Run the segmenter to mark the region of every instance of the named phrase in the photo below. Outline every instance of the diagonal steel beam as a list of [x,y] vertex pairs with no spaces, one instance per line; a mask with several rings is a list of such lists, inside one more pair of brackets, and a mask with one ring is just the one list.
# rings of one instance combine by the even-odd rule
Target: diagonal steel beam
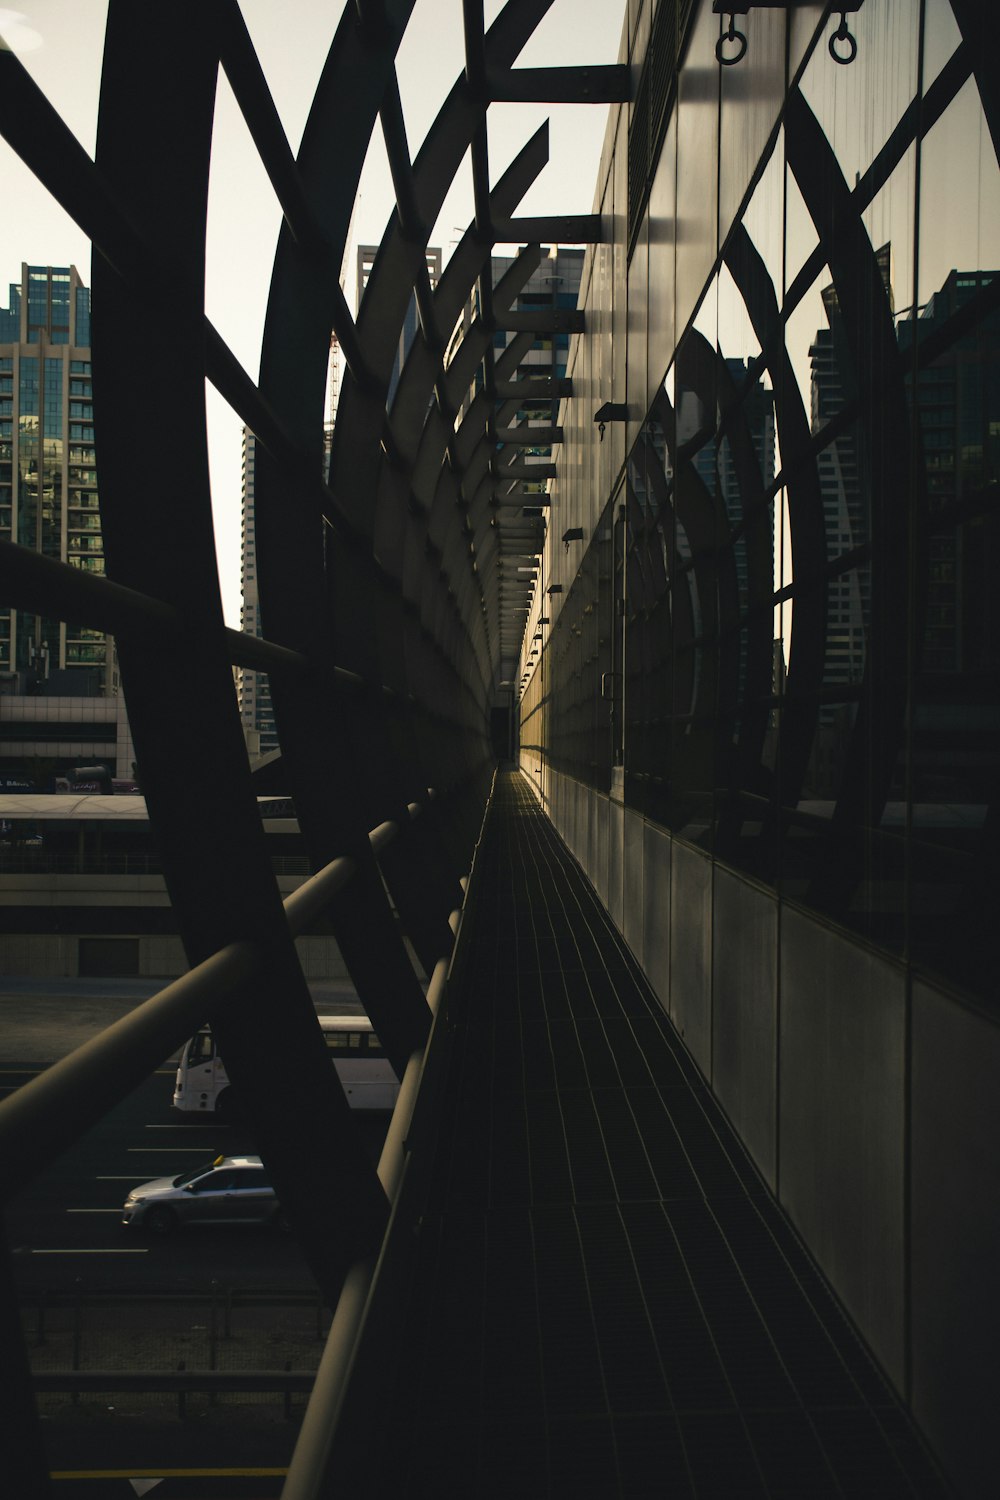
[[[392,71],[383,99],[380,115],[402,232],[407,239],[426,247],[429,231],[419,207],[395,70]],[[433,294],[426,262],[424,257],[417,267],[414,291],[424,341],[433,349],[443,352],[445,340],[436,318]]]
[[291,149],[258,57],[236,0],[217,0],[208,13],[215,30],[219,58],[290,229],[298,243],[310,253],[328,259],[332,257],[332,248],[309,206]]

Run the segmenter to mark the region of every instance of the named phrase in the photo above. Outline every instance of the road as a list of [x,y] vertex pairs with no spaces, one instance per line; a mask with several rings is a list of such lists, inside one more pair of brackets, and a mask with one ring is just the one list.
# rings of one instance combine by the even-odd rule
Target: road
[[[122,1202],[131,1188],[154,1177],[175,1175],[221,1154],[231,1155],[256,1149],[245,1127],[207,1119],[179,1120],[169,1108],[176,1058],[170,1059],[32,1183],[7,1209],[6,1222],[18,1283],[26,1291],[67,1288],[81,1282],[88,1288],[179,1290],[204,1287],[214,1279],[224,1285],[305,1289],[315,1285],[292,1236],[268,1227],[189,1230],[159,1241],[120,1224]],[[3,1052],[0,1062],[0,1095],[5,1095],[130,1008],[158,986],[135,981],[14,981],[7,979],[0,988]],[[360,1121],[375,1160],[387,1121],[382,1117]],[[329,994],[316,995],[319,1007],[330,1006]]]
[[[254,1151],[246,1126],[201,1118],[184,1122],[170,1110],[176,1058],[169,1059],[34,1181],[5,1211],[16,1279],[24,1295],[33,1358],[38,1369],[68,1369],[74,1354],[74,1326],[82,1335],[82,1368],[177,1370],[180,1357],[191,1371],[216,1367],[207,1331],[216,1321],[204,1301],[185,1302],[185,1294],[236,1291],[244,1287],[272,1293],[316,1293],[315,1284],[292,1235],[264,1227],[181,1231],[161,1241],[121,1225],[121,1205],[130,1188],[155,1176],[175,1175],[217,1155]],[[43,1429],[49,1466],[61,1475],[60,1488],[82,1500],[134,1495],[139,1484],[166,1495],[205,1500],[210,1496],[277,1496],[303,1408],[299,1396],[290,1422],[279,1396],[218,1401],[192,1391],[182,1419],[176,1396],[120,1391],[106,1397],[45,1396]],[[31,980],[0,977],[0,1096],[12,1091],[162,987],[162,980]],[[327,1318],[308,1295],[303,1305],[254,1299],[234,1307],[232,1331],[219,1346],[220,1368],[310,1369],[319,1352],[318,1323]],[[354,994],[334,984],[312,987],[319,1012],[361,1010]],[[388,1119],[358,1119],[372,1159],[376,1161]],[[139,1293],[121,1300],[100,1293]]]

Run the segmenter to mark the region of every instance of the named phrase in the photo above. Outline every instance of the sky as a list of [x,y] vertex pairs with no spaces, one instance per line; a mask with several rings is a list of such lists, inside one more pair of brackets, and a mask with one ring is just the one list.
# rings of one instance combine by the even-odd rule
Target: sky
[[[257,378],[262,327],[281,214],[223,75],[217,101],[208,219],[206,313],[249,373]],[[107,0],[22,0],[18,8],[0,6],[0,32],[92,157],[94,149]],[[491,181],[495,181],[541,122],[550,120],[550,163],[518,209],[523,214],[590,212],[607,117],[607,106],[492,105],[489,115]],[[291,146],[296,148],[327,50],[344,8],[344,0],[239,0]],[[90,242],[0,139],[0,299],[6,304],[6,284],[19,280],[21,263],[77,266],[86,283],[90,281]],[[462,0],[418,0],[396,63],[411,155],[415,157],[426,132],[464,64]],[[221,583],[227,624],[239,626],[240,421],[209,386],[206,393],[214,512]],[[556,0],[517,62],[536,67],[557,58],[562,65],[616,62],[626,0]],[[356,205],[345,290],[354,305],[354,245],[380,242],[395,201],[379,128],[375,129]],[[449,194],[431,240],[447,257],[474,215],[468,158]],[[502,7],[500,0],[486,0],[487,26]]]

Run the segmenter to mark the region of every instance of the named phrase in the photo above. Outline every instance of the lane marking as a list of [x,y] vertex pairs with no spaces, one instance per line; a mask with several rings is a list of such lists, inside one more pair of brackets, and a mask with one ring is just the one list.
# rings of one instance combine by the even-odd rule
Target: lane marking
[[[48,1064],[42,1064],[21,1068],[8,1068],[0,1067],[0,1076],[36,1076],[41,1073],[47,1071],[50,1067],[55,1066],[55,1062]],[[151,1076],[175,1077],[177,1068],[157,1069]]]
[[92,1249],[82,1248],[75,1249],[69,1248],[46,1248],[44,1249],[32,1249],[30,1253],[34,1255],[69,1255],[73,1254],[96,1255],[107,1254],[112,1255],[145,1254],[150,1252],[145,1248]]
[[[0,1067],[0,1076],[5,1075],[20,1076],[29,1075],[33,1076],[45,1071],[56,1064],[41,1064],[19,1068],[10,1068]],[[166,1069],[156,1069],[151,1076],[175,1077],[176,1073],[176,1067]]]
[[164,1479],[177,1478],[254,1477],[285,1477],[288,1472],[288,1468],[248,1467],[228,1468],[128,1469],[105,1470],[51,1471],[50,1478],[58,1480],[62,1479],[145,1478]]
[[151,1148],[126,1148],[129,1154],[176,1154],[183,1153],[204,1155],[207,1147],[183,1147]]

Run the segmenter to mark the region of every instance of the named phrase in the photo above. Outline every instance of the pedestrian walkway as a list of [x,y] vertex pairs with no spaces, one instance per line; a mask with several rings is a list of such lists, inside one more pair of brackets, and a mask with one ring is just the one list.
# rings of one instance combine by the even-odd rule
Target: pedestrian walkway
[[518,774],[500,776],[477,862],[467,992],[459,1022],[430,1203],[421,1230],[417,1281],[401,1343],[392,1400],[369,1458],[373,1492],[386,1497],[713,1497],[807,1500],[942,1496],[948,1493],[900,1404],[859,1341],[722,1115],[584,877]]

